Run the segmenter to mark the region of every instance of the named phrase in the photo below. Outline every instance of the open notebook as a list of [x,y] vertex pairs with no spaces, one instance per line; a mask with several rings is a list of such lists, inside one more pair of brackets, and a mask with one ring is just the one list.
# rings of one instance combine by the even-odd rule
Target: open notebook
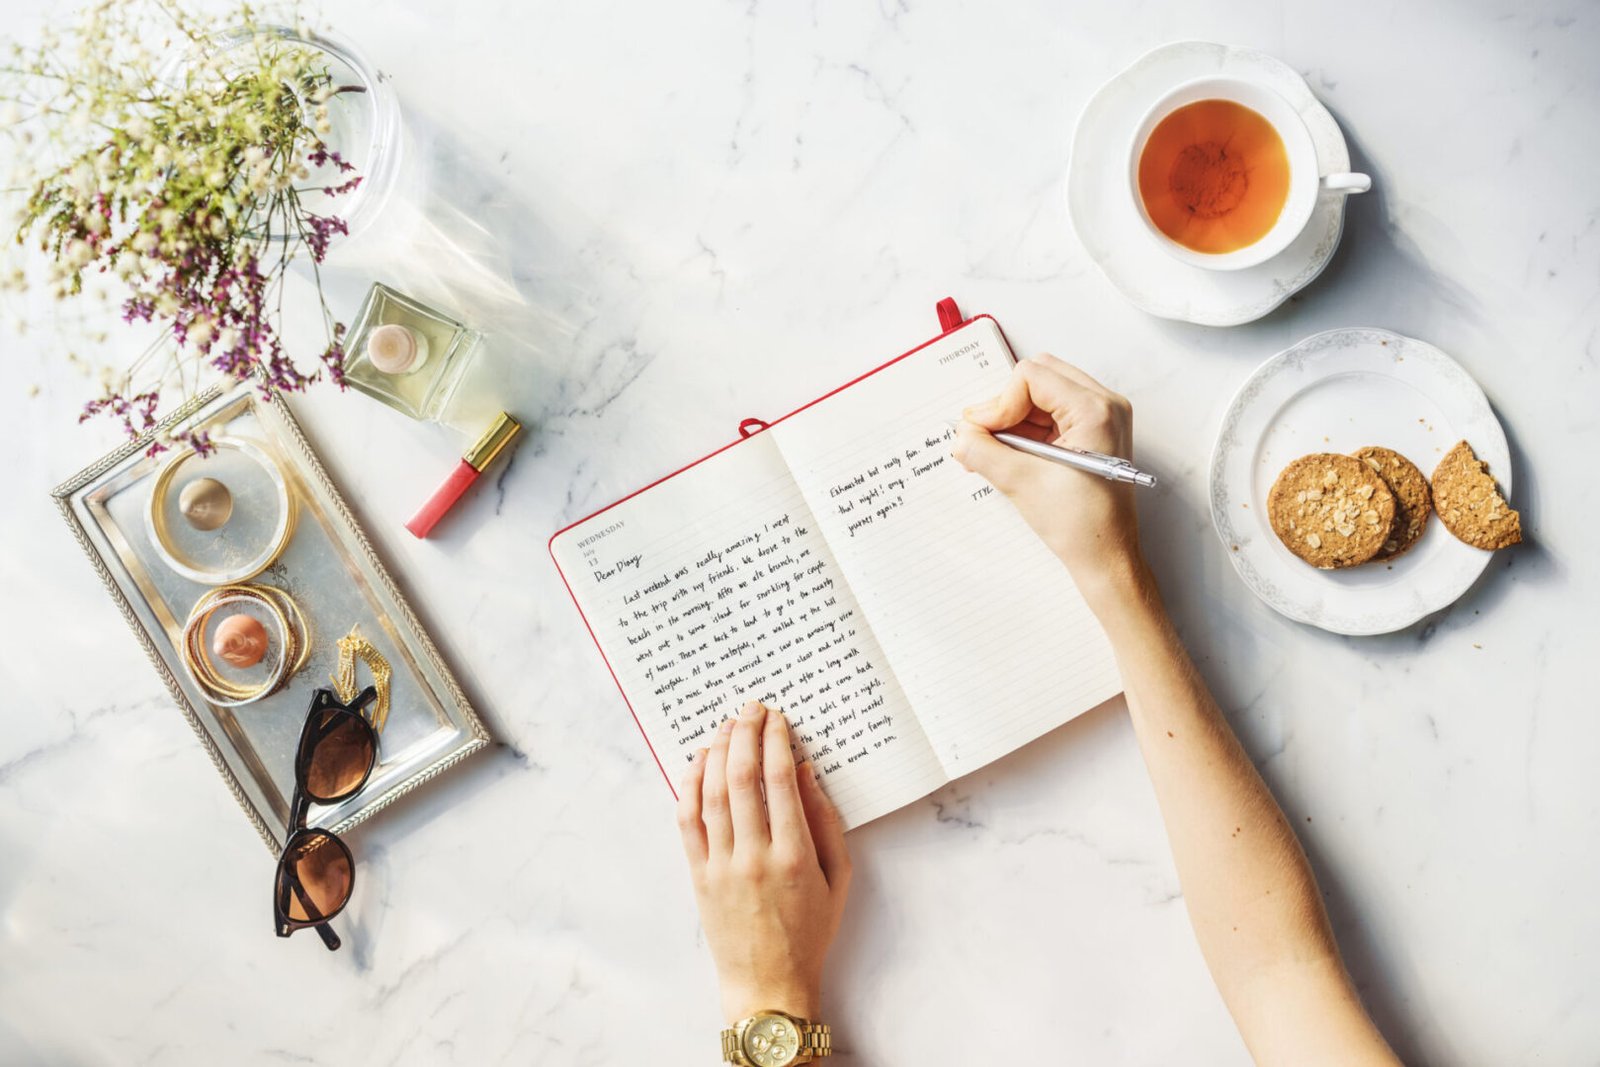
[[670,782],[721,721],[749,698],[783,709],[848,828],[867,822],[997,758],[1116,694],[1122,689],[1109,644],[1061,564],[1044,548],[1008,501],[950,458],[950,418],[999,390],[1015,360],[996,322],[985,316],[963,322],[945,301],[946,333],[876,370],[554,535],[550,551],[639,726]]

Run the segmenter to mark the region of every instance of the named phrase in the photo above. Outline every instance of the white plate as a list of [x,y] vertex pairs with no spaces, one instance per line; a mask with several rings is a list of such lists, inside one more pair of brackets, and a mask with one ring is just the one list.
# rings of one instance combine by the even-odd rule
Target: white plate
[[1290,103],[1306,122],[1316,149],[1319,175],[1349,171],[1349,152],[1335,120],[1296,72],[1268,54],[1203,42],[1179,42],[1154,49],[1103,86],[1086,105],[1074,132],[1067,184],[1068,210],[1076,233],[1102,272],[1132,303],[1159,317],[1215,326],[1238,325],[1263,316],[1318,276],[1334,254],[1342,231],[1346,194],[1322,191],[1305,230],[1283,252],[1258,266],[1232,271],[1217,271],[1185,264],[1168,253],[1143,222],[1129,186],[1128,167],[1132,136],[1147,110],[1161,97],[1181,83],[1208,76],[1224,76],[1253,81],[1272,89]]
[[1344,328],[1316,334],[1265,361],[1243,384],[1225,415],[1212,455],[1210,478],[1212,517],[1223,546],[1243,580],[1264,602],[1286,616],[1337,633],[1355,635],[1385,633],[1402,628],[1456,600],[1481,574],[1493,554],[1456,540],[1433,515],[1417,545],[1396,560],[1331,571],[1317,570],[1291,554],[1270,529],[1265,498],[1279,472],[1293,459],[1312,452],[1348,453],[1368,445],[1383,445],[1406,456],[1430,477],[1443,455],[1459,440],[1466,439],[1509,498],[1511,473],[1506,437],[1482,390],[1460,365],[1431,345],[1377,328]]

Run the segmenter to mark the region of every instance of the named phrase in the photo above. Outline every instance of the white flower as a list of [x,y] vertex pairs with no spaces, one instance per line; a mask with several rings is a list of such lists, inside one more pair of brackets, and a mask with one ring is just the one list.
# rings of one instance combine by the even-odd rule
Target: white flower
[[162,143],[157,145],[152,154],[152,161],[156,167],[165,169],[172,161],[172,153],[170,149],[166,144]]
[[22,115],[21,110],[15,101],[7,101],[2,109],[0,107],[0,125],[11,126],[21,121]]
[[146,230],[136,234],[130,243],[132,248],[139,253],[148,253],[155,250],[158,244],[158,238],[156,234]]
[[156,298],[154,302],[155,311],[163,317],[169,318],[176,314],[179,306],[176,296],[169,291],[163,290]]
[[107,228],[106,218],[98,212],[92,212],[84,217],[84,226],[90,233],[98,236],[104,234]]
[[210,317],[201,315],[191,323],[187,333],[187,339],[199,348],[203,348],[214,336],[215,330]]
[[236,347],[240,339],[240,331],[234,327],[225,327],[218,333],[217,344],[225,351],[229,351]]
[[220,168],[216,168],[207,173],[206,178],[207,184],[214,188],[220,188],[225,185],[227,181],[227,177],[224,171]]
[[248,164],[258,164],[264,161],[266,157],[265,149],[262,146],[253,144],[246,147],[243,152],[244,161]]
[[71,174],[71,181],[73,190],[81,198],[86,200],[94,194],[97,188],[97,176],[91,164],[85,160],[80,160],[73,168]]
[[143,140],[150,130],[149,123],[141,116],[135,115],[126,122],[123,129],[128,136],[135,140]]
[[124,281],[131,281],[140,274],[140,257],[132,252],[124,251],[116,259],[114,269],[116,275]]
[[65,262],[74,269],[80,269],[90,263],[94,258],[94,249],[87,241],[80,238],[74,238],[67,243],[64,252]]
[[158,213],[157,219],[158,227],[163,231],[169,231],[176,228],[180,219],[178,212],[172,208],[165,208]]

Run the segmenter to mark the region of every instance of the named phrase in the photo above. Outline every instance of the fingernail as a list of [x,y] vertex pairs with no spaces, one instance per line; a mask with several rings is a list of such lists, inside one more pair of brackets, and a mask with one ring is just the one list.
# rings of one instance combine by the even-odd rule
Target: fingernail
[[809,760],[804,760],[800,765],[800,772],[803,778],[809,781],[815,781],[815,770],[812,764]]
[[708,753],[709,749],[704,747],[697,749],[694,755],[693,760],[694,763],[698,763],[704,760]]
[[734,720],[730,718],[722,721],[718,728],[718,732],[725,735],[731,732],[735,724]]
[[762,706],[756,701],[747,702],[742,710],[743,716],[747,719],[753,719],[761,712]]

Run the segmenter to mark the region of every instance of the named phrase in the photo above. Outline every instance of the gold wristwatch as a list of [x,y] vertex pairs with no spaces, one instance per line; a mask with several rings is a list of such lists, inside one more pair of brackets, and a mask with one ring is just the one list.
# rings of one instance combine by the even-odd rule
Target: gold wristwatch
[[761,1010],[721,1032],[723,1062],[750,1067],[787,1067],[792,1064],[803,1064],[831,1055],[831,1031],[828,1025],[801,1019],[776,1010]]

